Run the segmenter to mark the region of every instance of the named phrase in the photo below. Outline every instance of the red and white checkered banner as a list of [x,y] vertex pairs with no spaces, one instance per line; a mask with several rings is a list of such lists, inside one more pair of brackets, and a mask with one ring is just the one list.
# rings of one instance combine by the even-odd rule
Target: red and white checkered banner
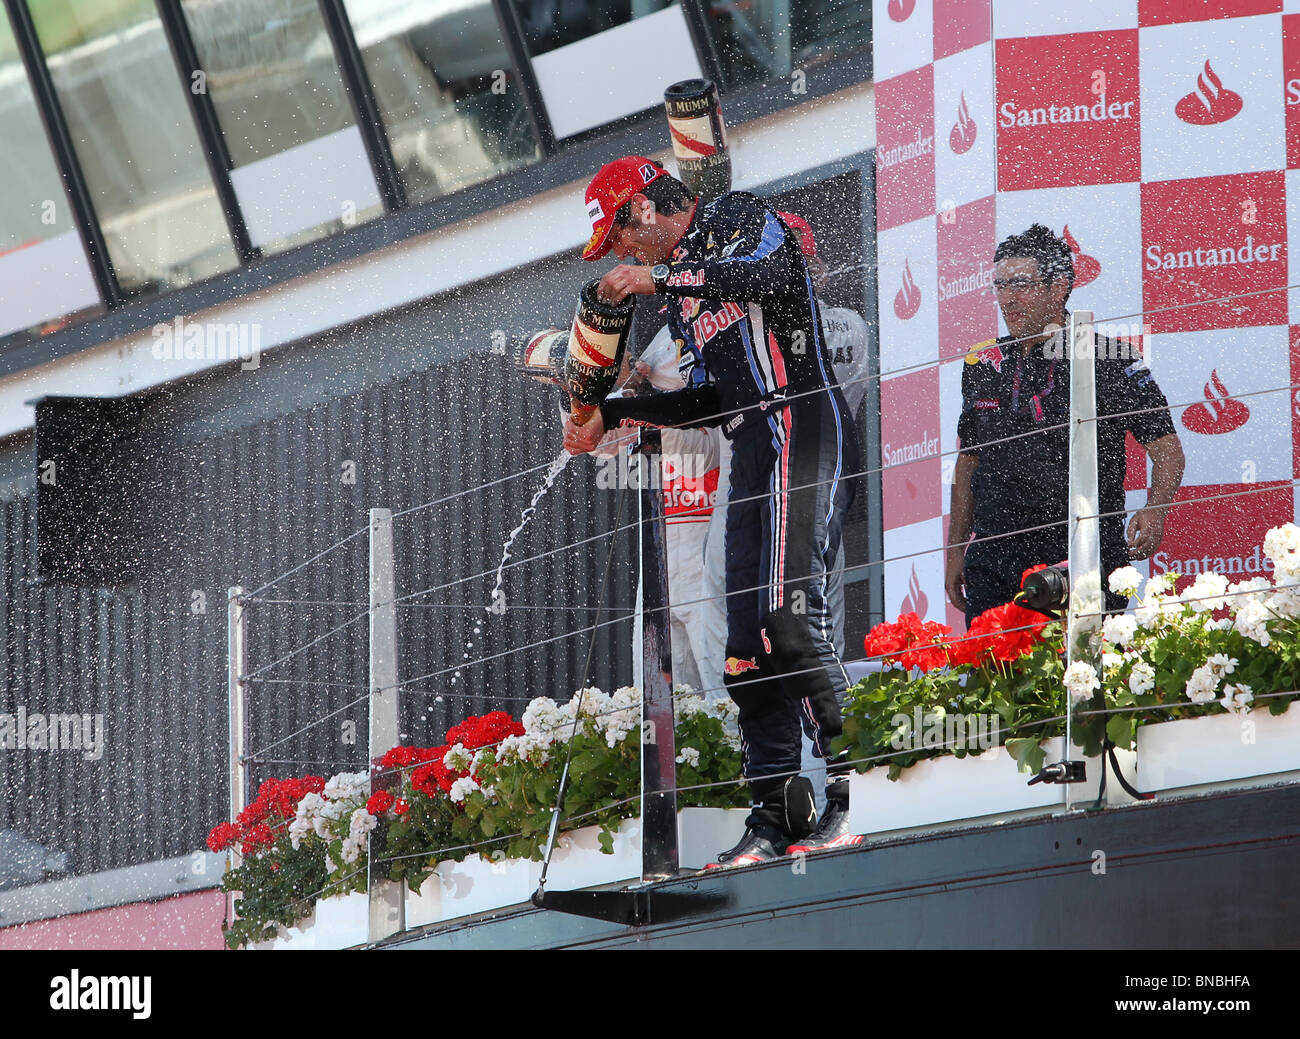
[[[1300,282],[1300,258],[1292,260],[1287,245],[1300,213],[1300,0],[873,0],[877,119],[877,209],[881,356],[886,615],[909,609],[960,627],[963,618],[945,602],[942,554],[961,402],[961,362],[936,363],[1005,332],[991,287],[995,243],[1040,221],[1065,237],[1074,253],[1076,280],[1069,307],[1093,312],[1102,330],[1138,339],[1170,409],[1188,458],[1180,501],[1254,491],[1173,510],[1149,571],[1218,569],[1244,576],[1260,572],[1256,549],[1267,527],[1293,519],[1297,505],[1291,481],[1300,473],[1300,392],[1284,390],[1239,398],[1234,396],[1300,384],[1300,302],[1284,289]],[[1148,479],[1142,450],[1129,441],[1128,508],[1144,506]]]

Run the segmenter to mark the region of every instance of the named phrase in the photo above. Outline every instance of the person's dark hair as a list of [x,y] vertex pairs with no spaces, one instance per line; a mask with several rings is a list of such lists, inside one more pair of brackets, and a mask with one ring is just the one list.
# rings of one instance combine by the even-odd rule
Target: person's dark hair
[[1064,240],[1055,236],[1051,230],[1042,224],[1035,223],[1025,232],[1007,237],[996,248],[993,259],[995,263],[1003,259],[1027,257],[1036,260],[1041,276],[1049,283],[1063,276],[1067,281],[1067,301],[1074,282],[1074,268],[1071,250]]
[[[668,215],[687,211],[696,199],[683,183],[670,175],[663,175],[644,187],[640,193],[652,202],[657,213]],[[614,222],[617,226],[626,227],[632,220],[630,199],[614,214]]]

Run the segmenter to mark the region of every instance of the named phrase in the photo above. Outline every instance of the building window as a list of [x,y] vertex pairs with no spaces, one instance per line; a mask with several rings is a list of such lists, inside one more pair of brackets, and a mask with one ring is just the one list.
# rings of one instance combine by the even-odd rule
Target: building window
[[704,0],[707,22],[718,47],[723,81],[728,89],[792,74],[795,69],[808,69],[826,60],[863,50],[871,43],[872,4],[867,0]]
[[511,65],[491,0],[462,0],[456,3],[430,3],[425,0],[345,0],[345,7],[381,112],[395,162],[409,201],[422,202],[489,179],[539,159],[541,154],[515,70]]
[[0,344],[19,333],[40,335],[52,333],[77,316],[103,308],[87,257],[37,110],[27,75],[18,53],[8,17],[0,16],[0,137],[7,145],[0,152],[0,180],[6,187],[0,206],[0,283],[6,288],[0,295]]
[[703,73],[678,0],[624,0],[594,5],[577,0],[512,0],[521,23],[537,80],[557,139],[566,138],[662,103],[664,89],[675,81],[700,77]]
[[104,4],[95,0],[65,0],[57,5],[32,4],[32,18],[106,242],[108,252],[124,296],[139,296],[186,285],[235,268],[237,259],[160,21],[152,4]]
[[624,0],[595,4],[580,0],[511,0],[517,11],[530,55],[537,56],[676,5],[676,0]]
[[321,13],[315,0],[182,0],[182,9],[199,58],[204,86],[215,108],[232,164],[231,181],[253,245],[271,254],[382,214],[382,203]]

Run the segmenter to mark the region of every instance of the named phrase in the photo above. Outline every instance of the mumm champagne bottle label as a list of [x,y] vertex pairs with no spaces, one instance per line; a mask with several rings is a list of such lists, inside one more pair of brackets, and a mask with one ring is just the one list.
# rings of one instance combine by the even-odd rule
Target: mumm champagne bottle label
[[613,388],[622,360],[631,326],[634,298],[628,295],[621,304],[608,304],[598,298],[596,292],[599,278],[587,283],[582,289],[574,322],[570,331],[564,373],[565,386],[571,397],[571,415],[575,423],[584,425]]
[[676,83],[667,88],[664,96],[673,150],[676,158],[681,181],[705,202],[731,190],[731,165],[718,93],[714,83],[705,79],[693,79]]

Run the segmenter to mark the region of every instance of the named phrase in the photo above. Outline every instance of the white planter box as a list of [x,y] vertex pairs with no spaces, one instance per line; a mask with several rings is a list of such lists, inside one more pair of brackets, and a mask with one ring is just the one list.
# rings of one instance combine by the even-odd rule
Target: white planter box
[[[426,880],[418,894],[407,891],[407,929],[447,921],[530,902],[539,882],[543,863],[524,860],[489,861],[473,854],[461,862],[441,862],[435,874]],[[612,856],[602,853],[599,844],[599,827],[587,827],[559,836],[547,877],[548,890],[569,890],[596,887],[640,878],[641,866],[641,826],[639,818],[624,820],[614,835]]]
[[682,869],[701,869],[715,860],[720,852],[735,845],[744,834],[749,809],[733,809],[686,807],[678,812],[679,864]]
[[1146,791],[1173,790],[1211,785],[1238,786],[1289,777],[1300,779],[1300,709],[1293,705],[1286,713],[1274,717],[1265,709],[1256,709],[1243,718],[1228,713],[1140,726],[1137,731],[1139,789]]
[[[599,827],[586,827],[559,837],[547,876],[547,889],[570,890],[607,885],[623,881],[640,880],[642,864],[641,819],[624,819],[613,836],[613,855],[602,854],[599,844]],[[535,889],[541,873],[541,863],[532,863]]]
[[368,939],[368,899],[365,893],[350,893],[318,900],[313,913],[291,928],[280,928],[280,935],[271,941],[251,944],[249,948],[263,950],[284,950],[342,949],[366,943]]
[[[405,888],[407,930],[528,903],[539,882],[542,864],[525,860],[490,861],[473,854],[461,862],[442,862],[417,893]],[[614,833],[612,856],[599,851],[599,827],[588,827],[560,836],[548,873],[547,884],[549,890],[574,890],[638,881],[641,874],[641,819],[625,819]],[[298,927],[283,930],[277,939],[250,947],[261,949],[336,949],[365,944],[368,939],[368,902],[363,893],[318,901],[315,912]],[[678,815],[679,857],[682,869],[698,869],[715,858],[718,852],[736,843],[744,832],[745,809],[685,808]]]
[[536,888],[534,868],[541,865],[524,860],[505,860],[493,861],[474,854],[459,862],[442,861],[422,889],[436,887],[435,904],[417,908],[412,912],[411,893],[407,890],[407,927],[417,926],[413,919],[424,917],[423,923],[433,923],[481,913],[527,902]]
[[[1097,758],[1087,758],[1087,783],[1069,785],[1041,783],[1029,786],[1030,773],[1019,772],[1015,761],[1001,745],[982,754],[959,758],[948,756],[923,760],[903,770],[898,780],[890,782],[886,766],[863,773],[850,776],[850,830],[859,835],[899,834],[940,825],[992,821],[1065,810],[1067,790],[1073,807],[1096,801],[1102,765]],[[1111,774],[1107,781],[1107,803],[1122,803],[1131,800]],[[1062,760],[1065,740],[1057,737],[1048,749],[1046,763]],[[1128,781],[1133,782],[1133,752],[1116,751]],[[1077,746],[1069,757],[1079,760]]]

